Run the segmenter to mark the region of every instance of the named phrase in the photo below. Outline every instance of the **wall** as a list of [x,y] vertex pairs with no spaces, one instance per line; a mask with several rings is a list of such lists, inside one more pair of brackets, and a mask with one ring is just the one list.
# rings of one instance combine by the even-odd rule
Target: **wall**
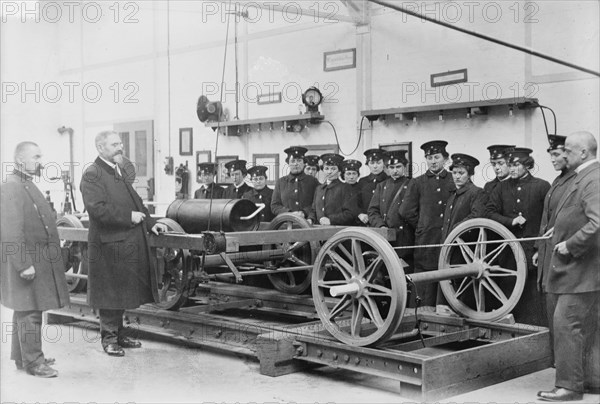
[[[238,22],[238,71],[240,87],[239,119],[295,114],[300,103],[299,90],[317,84],[327,97],[320,110],[337,130],[342,152],[360,160],[365,149],[387,143],[412,141],[416,175],[422,172],[424,161],[418,146],[431,139],[447,139],[449,152],[469,152],[483,162],[475,180],[481,186],[489,176],[486,145],[507,142],[533,148],[539,175],[549,180],[555,176],[546,153],[545,130],[539,109],[514,112],[512,117],[503,108],[492,108],[488,115],[467,119],[464,110],[445,114],[442,122],[435,113],[419,116],[417,122],[394,121],[366,123],[359,143],[360,110],[527,96],[535,97],[557,113],[559,135],[582,129],[598,134],[599,78],[371,4],[370,25],[356,27],[347,9],[338,1],[326,2],[280,2],[278,9],[258,11],[241,2],[249,17]],[[29,133],[44,144],[45,153],[64,159],[67,152],[66,140],[54,131],[61,124],[75,128],[76,160],[84,165],[96,156],[92,137],[115,123],[153,119],[155,131],[155,171],[159,202],[168,204],[174,196],[174,177],[165,175],[161,165],[166,156],[174,156],[176,165],[187,162],[193,168],[195,156],[179,156],[178,129],[192,126],[195,150],[211,150],[213,155],[237,155],[250,161],[255,153],[280,153],[280,175],[286,174],[282,150],[290,145],[335,144],[334,132],[328,124],[314,125],[299,134],[265,130],[236,137],[218,136],[197,119],[195,109],[197,98],[204,93],[212,100],[220,99],[221,82],[225,82],[223,102],[232,120],[235,114],[234,24],[230,21],[227,53],[224,48],[228,14],[223,2],[156,1],[148,2],[93,3],[102,8],[101,18],[95,19],[92,7],[54,23],[13,20],[2,25],[2,82],[32,82],[41,80],[78,83],[78,88],[102,89],[99,99],[77,93],[73,101],[64,98],[55,103],[22,103],[13,96],[2,107],[2,160],[10,159],[13,132]],[[485,34],[598,71],[598,2],[552,2],[394,2],[463,28]],[[323,52],[357,47],[357,68],[332,72],[323,71]],[[431,74],[467,67],[470,82],[433,92],[428,82]],[[268,90],[284,91],[282,104],[256,105],[255,95]],[[332,14],[340,20],[325,19]]]

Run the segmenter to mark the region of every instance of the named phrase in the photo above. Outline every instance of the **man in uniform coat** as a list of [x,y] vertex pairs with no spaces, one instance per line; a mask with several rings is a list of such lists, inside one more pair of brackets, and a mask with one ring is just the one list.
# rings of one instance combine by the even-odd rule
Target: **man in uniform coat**
[[32,180],[34,176],[40,176],[42,167],[40,162],[42,154],[37,144],[27,141],[18,144],[14,153],[15,171],[7,175],[0,187],[1,193],[1,227],[2,259],[0,265],[0,295],[2,304],[13,311],[11,357],[18,369],[25,369],[27,373],[39,377],[56,377],[59,373],[48,365],[54,362],[51,358],[46,359],[42,350],[42,311],[61,308],[69,302],[65,271],[54,213],[44,196]]
[[356,201],[353,196],[349,185],[341,182],[339,178],[343,157],[338,154],[329,153],[321,156],[323,164],[323,171],[325,175],[325,182],[317,187],[315,192],[313,204],[309,217],[308,222],[323,225],[350,225],[354,224],[356,209]]
[[364,152],[366,159],[366,163],[370,171],[370,174],[360,179],[359,182],[361,189],[361,199],[358,204],[361,210],[359,216],[361,222],[366,225],[369,221],[367,210],[376,188],[377,184],[386,180],[388,176],[384,169],[385,167],[384,161],[385,151],[381,149],[369,149]]
[[320,183],[317,179],[304,173],[305,164],[304,159],[307,149],[299,146],[295,146],[283,150],[287,155],[286,162],[289,166],[290,174],[279,179],[276,183],[272,198],[271,209],[274,215],[278,215],[282,213],[289,212],[297,215],[305,219],[309,216],[312,205],[315,190]]
[[[396,238],[392,245],[402,247],[414,245],[414,230],[410,224],[399,214],[399,208],[404,199],[408,186],[410,180],[407,176],[409,163],[406,157],[406,150],[398,150],[385,153],[385,161],[390,177],[382,182],[378,183],[368,208],[369,226],[374,227],[386,227],[396,229]],[[413,253],[411,249],[402,249],[397,251],[399,257],[403,259],[408,265],[404,272],[412,273],[412,257]]]
[[318,179],[318,174],[320,170],[319,162],[320,158],[319,156],[315,155],[308,155],[304,156],[304,164],[305,162],[304,172],[308,175],[312,176]]
[[[400,215],[406,219],[415,229],[415,245],[436,244],[441,243],[441,231],[443,224],[443,216],[447,201],[450,196],[450,192],[455,189],[452,177],[444,167],[449,156],[445,148],[448,142],[438,140],[423,143],[420,148],[424,151],[428,168],[426,173],[410,181],[404,200],[400,207]],[[416,248],[414,254],[415,273],[436,270],[438,266],[439,248]],[[422,298],[422,311],[435,311],[437,288],[437,283],[429,283],[417,286]]]
[[[547,150],[555,170],[562,172],[553,182],[548,192],[545,197],[539,233],[540,237],[545,235],[546,232],[554,227],[556,216],[556,208],[560,199],[570,185],[576,174],[574,170],[568,168],[566,158],[564,151],[565,136],[549,135],[548,138],[550,145]],[[551,239],[537,241],[537,249],[532,258],[532,263],[537,266],[537,289],[543,293],[542,303],[545,308],[545,313],[547,317],[547,323],[550,330],[551,341],[553,337],[552,320],[554,309],[545,288],[545,283],[549,270],[554,246]]]
[[[564,148],[569,169],[576,171],[576,177],[558,203],[553,235],[554,250],[546,283],[546,290],[555,300],[555,309],[553,319],[555,365],[556,369],[555,388],[550,391],[539,391],[538,396],[545,400],[562,402],[582,399],[584,392],[596,390],[596,395],[600,383],[598,350],[592,350],[592,358],[588,358],[585,353],[597,330],[600,302],[600,248],[600,165],[596,157],[597,151],[597,141],[590,132],[577,132],[567,137]],[[586,366],[586,359],[592,361],[591,366]]]
[[88,252],[88,301],[91,307],[98,310],[100,323],[101,343],[104,350],[109,356],[124,356],[123,348],[139,348],[141,343],[126,336],[123,327],[123,314],[125,309],[134,309],[145,303],[155,303],[158,299],[158,289],[155,268],[155,259],[152,255],[148,243],[148,232],[158,233],[167,230],[166,225],[158,223],[150,216],[141,199],[129,182],[124,180],[120,166],[123,160],[123,145],[117,132],[111,131],[103,131],[96,136],[95,143],[99,155],[83,174],[80,187],[85,207],[89,215]]
[[214,183],[214,178],[216,174],[217,166],[215,163],[209,163],[206,162],[198,164],[198,176],[202,185],[194,194],[194,199],[222,199],[225,190],[221,187]]
[[264,207],[259,214],[261,222],[270,222],[274,217],[274,216],[271,210],[271,203],[273,192],[273,190],[266,186],[267,176],[266,172],[269,169],[265,166],[254,166],[247,170],[254,186],[251,190],[245,193],[242,198],[247,199],[256,204],[263,204]]
[[356,201],[356,205],[357,209],[355,213],[355,219],[353,224],[359,226],[365,226],[365,223],[362,222],[359,217],[364,211],[362,207],[361,186],[358,182],[360,174],[360,168],[363,164],[357,160],[351,159],[343,161],[341,168],[342,176],[343,181],[350,187],[352,194]]
[[510,178],[507,158],[509,153],[514,149],[515,145],[492,145],[487,148],[490,154],[490,163],[495,173],[496,177],[492,180],[486,183],[483,189],[489,196],[493,190],[500,182],[508,180]]
[[[539,232],[545,196],[551,186],[547,181],[534,177],[530,172],[535,163],[531,155],[532,149],[518,147],[509,153],[508,160],[511,179],[499,184],[491,193],[486,209],[486,217],[496,221],[508,228],[517,238],[537,237]],[[528,271],[523,293],[513,312],[516,322],[542,326],[547,325],[542,304],[542,297],[536,286],[537,272],[532,262],[535,245],[534,241],[521,242],[525,255]]]
[[223,199],[242,199],[243,194],[253,189],[245,182],[245,178],[248,172],[246,166],[246,160],[235,160],[229,162],[225,164],[225,168],[228,170],[229,176],[233,179],[233,183],[228,186],[225,190],[223,194]]

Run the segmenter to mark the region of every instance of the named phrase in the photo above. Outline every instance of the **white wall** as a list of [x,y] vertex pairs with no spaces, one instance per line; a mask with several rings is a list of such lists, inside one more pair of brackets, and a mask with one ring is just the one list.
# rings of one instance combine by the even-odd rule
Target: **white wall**
[[[468,119],[463,111],[447,113],[440,122],[436,112],[419,117],[416,123],[390,120],[367,125],[360,144],[358,134],[361,110],[526,96],[534,97],[557,112],[559,135],[582,129],[598,134],[599,89],[597,77],[377,6],[372,6],[370,25],[356,28],[341,1],[327,2],[280,2],[281,6],[299,4],[303,7],[301,18],[293,13],[294,7],[275,11],[261,10],[261,17],[250,8],[252,22],[242,19],[238,26],[238,69],[241,88],[240,119],[296,114],[300,103],[298,90],[317,84],[327,97],[320,110],[336,128],[343,153],[359,147],[350,157],[361,159],[363,150],[385,143],[412,141],[415,166],[424,166],[419,144],[432,139],[447,139],[449,152],[469,152],[485,163],[488,157],[486,145],[508,142],[533,148],[539,175],[549,180],[555,176],[546,154],[545,131],[539,110],[515,111],[511,118],[506,109],[492,108],[489,114]],[[221,88],[227,15],[222,2],[163,1],[146,2],[94,3],[102,6],[102,16],[94,23],[96,9],[79,10],[71,21],[65,16],[58,22],[22,20],[16,14],[2,24],[2,82],[77,83],[74,101],[64,96],[54,103],[7,95],[2,107],[2,161],[9,161],[17,136],[39,141],[46,155],[58,160],[68,160],[67,140],[55,131],[62,124],[75,128],[75,159],[83,164],[94,159],[93,136],[114,123],[154,119],[157,200],[170,203],[174,194],[174,177],[165,175],[161,164],[166,156],[174,156],[176,166],[187,161],[192,168],[196,157],[179,156],[178,129],[192,126],[195,150],[211,150],[215,156],[216,134],[197,119],[195,109],[197,98],[204,92]],[[459,26],[544,53],[598,71],[598,3],[594,1],[554,1],[550,2],[449,2],[395,2]],[[255,153],[280,153],[281,174],[285,174],[283,149],[294,144],[335,144],[334,133],[328,124],[314,125],[299,134],[270,131],[218,138],[218,155],[237,155],[250,161]],[[323,52],[357,47],[357,69],[323,72]],[[436,97],[429,85],[430,74],[467,67],[470,82],[441,90]],[[235,80],[233,30],[231,24],[224,80],[226,92],[223,101],[231,117],[235,114],[234,84]],[[254,100],[257,90],[268,92],[269,85],[277,91],[285,91],[282,104],[257,105]],[[326,21],[307,12],[320,6],[323,14],[333,11],[343,21]],[[475,179],[480,186],[491,173],[483,164]],[[103,91],[98,100],[92,100],[96,87]],[[91,91],[86,98],[80,91],[85,85]],[[218,91],[208,94],[211,100],[219,99]],[[462,90],[459,98],[453,90]]]

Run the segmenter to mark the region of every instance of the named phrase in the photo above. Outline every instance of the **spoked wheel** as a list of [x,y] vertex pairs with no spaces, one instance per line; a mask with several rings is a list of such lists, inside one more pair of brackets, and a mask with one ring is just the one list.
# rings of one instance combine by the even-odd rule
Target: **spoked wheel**
[[321,249],[314,265],[312,277],[312,291],[316,310],[325,328],[338,340],[351,346],[366,346],[385,341],[394,334],[402,319],[406,304],[407,290],[404,269],[396,253],[384,237],[368,229],[347,228],[339,232],[326,242]]
[[[275,245],[268,245],[263,247],[263,249],[283,249],[285,255],[283,259],[264,263],[269,267],[278,267],[309,266],[313,264],[321,244],[317,242],[300,241],[298,242],[285,242]],[[309,288],[311,281],[311,270],[303,271],[283,272],[280,274],[269,274],[268,278],[272,284],[277,290],[290,294],[301,294]],[[269,225],[268,230],[288,230],[304,228],[311,228],[311,225],[304,219],[292,214],[279,214]]]
[[447,237],[441,250],[439,261],[439,268],[479,267],[480,271],[477,276],[460,278],[440,282],[441,289],[450,306],[459,313],[473,320],[494,321],[500,319],[512,311],[518,302],[523,291],[527,274],[527,269],[524,251],[519,242],[506,240],[514,240],[515,236],[501,224],[488,219],[471,219],[457,226]]
[[[156,248],[157,264],[157,271],[159,302],[154,304],[159,308],[169,310],[177,310],[186,302],[189,294],[190,284],[190,277],[191,256],[188,250],[169,248]],[[170,232],[185,233],[178,223],[168,218],[162,218],[157,221],[166,225]]]
[[[65,267],[66,278],[69,292],[74,293],[86,291],[87,279],[78,278],[69,276],[69,274],[88,275],[88,264],[86,259],[87,251],[87,244],[83,242],[79,242],[66,240],[60,240],[60,244]],[[57,221],[57,227],[79,228],[83,229],[85,227],[76,216],[70,215],[61,216]]]

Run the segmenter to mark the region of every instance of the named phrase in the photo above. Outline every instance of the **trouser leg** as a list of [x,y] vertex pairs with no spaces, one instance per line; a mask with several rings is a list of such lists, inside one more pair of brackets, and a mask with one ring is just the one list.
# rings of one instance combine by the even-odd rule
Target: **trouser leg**
[[545,306],[550,338],[550,345],[552,353],[552,363],[554,364],[555,359],[554,350],[554,327],[553,318],[556,306],[558,295],[551,293],[544,293],[545,297]]
[[114,344],[118,343],[118,335],[123,326],[123,318],[124,310],[120,309],[99,309],[99,310],[101,341],[103,348],[110,344]]
[[553,319],[554,331],[554,347],[556,366],[556,386],[583,393],[585,376],[584,359],[586,340],[590,338],[595,329],[593,318],[597,314],[600,293],[595,292],[575,294],[559,294],[557,300]]
[[44,355],[42,351],[42,340],[41,336],[42,318],[42,311],[14,311],[13,316],[13,323],[16,327],[16,332],[12,338],[12,343],[11,358],[17,362],[21,362],[23,367],[27,368],[38,365],[44,362]]

